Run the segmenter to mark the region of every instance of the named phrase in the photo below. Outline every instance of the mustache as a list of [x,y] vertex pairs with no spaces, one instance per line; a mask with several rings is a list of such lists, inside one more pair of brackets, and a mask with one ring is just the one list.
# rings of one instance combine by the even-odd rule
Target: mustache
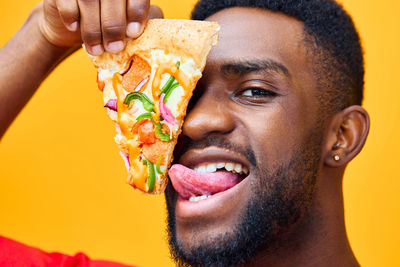
[[232,143],[228,139],[218,135],[209,135],[205,138],[200,140],[194,141],[189,138],[185,136],[180,136],[178,140],[177,145],[174,152],[174,159],[179,160],[180,155],[182,155],[188,151],[192,149],[201,149],[212,146],[232,151],[241,155],[247,158],[252,166],[256,168],[257,164],[255,154],[253,150],[248,146],[243,146]]

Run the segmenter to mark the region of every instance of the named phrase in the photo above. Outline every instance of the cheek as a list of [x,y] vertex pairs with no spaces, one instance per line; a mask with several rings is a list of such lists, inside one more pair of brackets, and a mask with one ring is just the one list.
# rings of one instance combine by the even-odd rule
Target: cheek
[[282,162],[282,160],[290,158],[294,148],[299,141],[299,136],[301,125],[299,125],[299,120],[293,119],[283,108],[265,108],[262,110],[253,110],[245,112],[240,112],[240,119],[241,125],[239,128],[240,134],[244,136],[247,144],[254,152],[257,158],[257,163],[262,165],[267,164],[272,168],[271,164],[277,164]]

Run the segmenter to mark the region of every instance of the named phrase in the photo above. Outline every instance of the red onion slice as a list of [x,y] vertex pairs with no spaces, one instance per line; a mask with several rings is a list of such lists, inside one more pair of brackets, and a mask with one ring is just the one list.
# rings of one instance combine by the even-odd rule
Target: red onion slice
[[134,60],[131,60],[127,69],[122,73],[119,75],[124,76],[128,71],[129,73],[129,71],[131,68],[133,61]]
[[117,99],[112,99],[108,101],[104,107],[106,107],[114,111],[117,111]]
[[171,112],[163,101],[165,95],[163,92],[160,97],[159,104],[160,109],[160,113],[164,120],[168,123],[172,125],[175,123],[175,118]]
[[147,77],[141,80],[134,90],[134,92],[136,92],[140,91],[144,84],[149,80],[149,76],[147,76]]

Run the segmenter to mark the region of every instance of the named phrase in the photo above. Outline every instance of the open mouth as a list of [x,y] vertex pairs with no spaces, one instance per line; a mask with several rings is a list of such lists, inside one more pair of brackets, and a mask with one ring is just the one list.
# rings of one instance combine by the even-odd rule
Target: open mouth
[[[173,186],[182,199],[192,202],[198,202],[206,199],[214,195],[225,191],[237,185],[249,175],[249,167],[243,164],[233,160],[229,160],[207,159],[207,156],[206,156],[201,159],[202,163],[194,163],[189,161],[188,164],[174,164],[169,171],[169,176]],[[193,160],[198,162],[200,160]]]

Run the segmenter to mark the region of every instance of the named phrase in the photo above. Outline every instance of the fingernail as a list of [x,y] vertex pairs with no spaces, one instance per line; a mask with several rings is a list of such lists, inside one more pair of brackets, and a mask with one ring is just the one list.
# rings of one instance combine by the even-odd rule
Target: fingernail
[[67,26],[67,28],[71,31],[76,31],[78,27],[78,22],[76,21]]
[[106,48],[108,52],[115,53],[117,53],[123,50],[124,46],[124,42],[122,41],[113,41],[115,42],[111,42],[107,44],[107,48]]
[[91,46],[89,50],[90,50],[90,54],[94,55],[95,56],[101,55],[104,51],[104,50],[102,46],[103,45],[98,44],[100,45],[97,45]]
[[136,38],[142,33],[143,29],[143,24],[142,24],[138,22],[130,22],[127,26],[126,33],[128,37],[132,38]]

